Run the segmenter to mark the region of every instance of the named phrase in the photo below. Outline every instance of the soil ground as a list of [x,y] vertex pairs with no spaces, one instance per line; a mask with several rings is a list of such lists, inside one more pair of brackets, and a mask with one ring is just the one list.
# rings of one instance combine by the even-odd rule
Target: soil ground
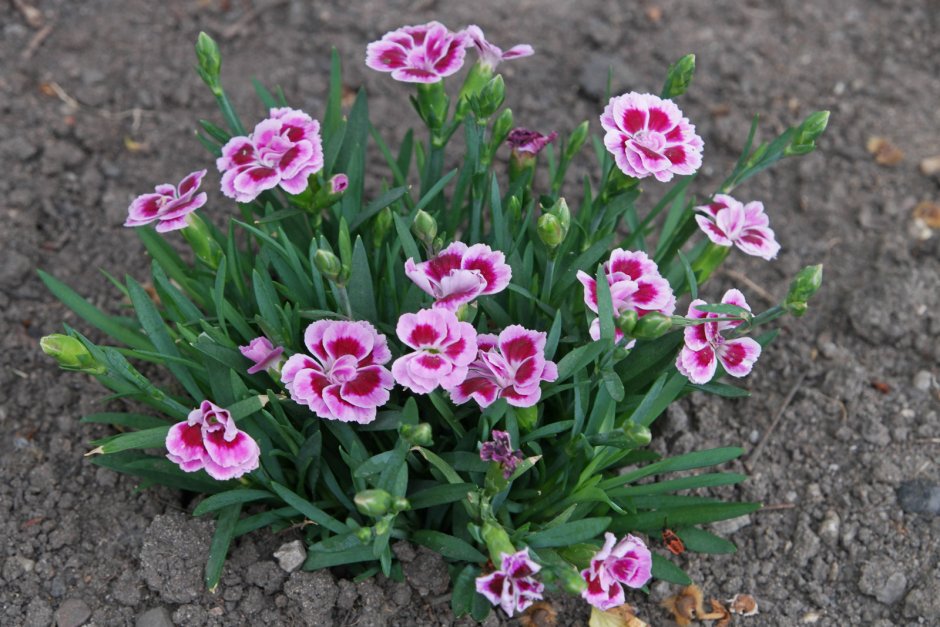
[[[831,109],[830,127],[813,156],[785,162],[739,189],[739,196],[763,200],[784,250],[772,264],[736,255],[707,290],[713,299],[735,284],[758,306],[768,305],[742,274],[779,299],[793,273],[805,263],[826,263],[825,287],[804,319],[783,321],[781,335],[746,382],[754,397],[737,401],[692,397],[661,418],[655,447],[673,453],[720,445],[766,446],[735,496],[768,503],[766,510],[717,527],[740,547],[736,555],[678,557],[709,597],[755,594],[762,613],[736,625],[940,625],[940,516],[915,512],[917,499],[899,499],[912,484],[938,489],[940,426],[937,380],[940,368],[940,237],[920,239],[910,219],[915,204],[940,200],[939,180],[917,170],[920,160],[940,153],[940,11],[932,0],[641,2],[603,0],[448,3],[432,0],[387,2],[22,0],[0,3],[0,474],[0,625],[259,625],[264,624],[451,625],[443,563],[403,547],[407,584],[372,579],[357,584],[329,573],[283,573],[271,553],[290,538],[256,534],[236,544],[215,595],[200,584],[211,525],[190,518],[179,493],[161,489],[136,492],[134,482],[89,464],[81,455],[102,429],[78,423],[78,416],[100,408],[101,388],[84,377],[62,373],[38,351],[38,338],[76,321],[37,281],[35,267],[48,269],[99,305],[115,311],[120,299],[97,269],[144,278],[148,262],[134,236],[120,226],[133,196],[208,163],[192,134],[197,118],[217,119],[214,104],[193,70],[195,36],[205,29],[222,43],[225,82],[245,120],[263,115],[247,79],[281,85],[293,105],[322,116],[331,45],[340,49],[349,86],[367,86],[377,125],[392,138],[414,122],[404,87],[363,67],[365,45],[394,27],[437,19],[454,28],[477,22],[496,44],[532,43],[538,55],[503,65],[517,122],[541,130],[567,132],[585,118],[596,132],[608,65],[614,65],[614,91],[658,91],[667,65],[689,51],[698,54],[696,82],[680,104],[705,139],[705,166],[695,188],[707,194],[736,159],[752,114],[761,113],[761,137],[770,137],[815,109]],[[632,596],[642,618],[655,625],[670,624],[657,604],[674,587],[656,583],[649,599]],[[867,140],[885,136],[904,153],[900,163],[880,166],[866,150]],[[559,624],[585,625],[589,613],[581,602],[562,602]],[[776,431],[767,433],[774,416],[795,388]]]

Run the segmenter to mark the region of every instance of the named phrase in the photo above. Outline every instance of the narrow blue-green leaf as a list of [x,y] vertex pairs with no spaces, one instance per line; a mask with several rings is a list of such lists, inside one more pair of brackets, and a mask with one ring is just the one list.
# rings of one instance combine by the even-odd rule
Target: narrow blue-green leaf
[[549,529],[529,534],[526,539],[526,543],[534,548],[543,548],[565,546],[594,539],[605,531],[611,523],[611,517],[599,517],[595,518],[587,518],[555,526]]
[[556,285],[553,290],[553,295],[558,294],[567,294],[567,290],[574,284],[577,279],[576,275],[578,270],[582,270],[594,267],[602,257],[604,257],[609,251],[610,245],[613,240],[613,234],[607,234],[574,259]]
[[455,168],[440,178],[422,197],[415,206],[414,211],[425,208],[443,189],[446,184],[457,174],[458,170]]
[[112,437],[88,454],[109,454],[127,450],[155,448],[163,448],[171,425],[167,424],[147,429],[120,434]]
[[612,341],[614,337],[615,325],[612,298],[608,281],[607,282],[606,272],[603,265],[599,264],[595,274],[598,311],[598,318],[600,322],[600,337],[602,343],[608,343]]
[[386,207],[392,205],[408,192],[408,186],[401,186],[390,189],[374,200],[359,212],[350,223],[350,230],[354,231],[366,221]]
[[375,300],[373,279],[369,265],[369,259],[360,236],[357,235],[352,256],[351,272],[347,288],[350,303],[354,315],[359,319],[363,319],[374,323],[378,321],[378,315]]
[[568,353],[557,363],[558,371],[558,376],[557,383],[562,382],[594,361],[608,347],[602,342],[591,342],[576,348]]
[[205,571],[205,579],[207,587],[210,593],[214,592],[220,580],[223,566],[231,542],[234,537],[235,527],[238,521],[241,509],[241,504],[233,504],[223,509],[219,514],[214,535],[210,547],[209,556]]
[[698,385],[688,384],[685,389],[701,391],[723,397],[728,398],[746,398],[752,396],[748,390],[731,385],[713,381],[713,382]]
[[682,252],[681,250],[677,250],[676,253],[682,265],[685,275],[687,284],[689,288],[690,295],[693,300],[698,299],[698,284],[693,270],[686,256]]
[[417,451],[430,463],[439,470],[448,482],[452,484],[463,484],[464,482],[454,469],[436,454],[425,448],[421,447],[417,447]]
[[471,490],[475,488],[474,484],[464,483],[458,484],[443,484],[434,486],[414,493],[408,497],[412,510],[427,508],[463,500]]
[[184,473],[178,466],[162,455],[158,457],[143,454],[135,450],[128,450],[116,454],[96,456],[89,459],[94,464],[137,477],[153,483],[177,489],[210,494],[226,490],[232,489],[234,483],[216,481],[203,472],[195,473]]
[[375,560],[371,545],[362,545],[335,552],[309,551],[306,561],[303,566],[304,570],[312,571],[330,567]]
[[738,458],[743,454],[744,450],[739,447],[721,447],[694,452],[656,462],[622,475],[617,480],[624,485],[652,475],[688,470],[716,465]]
[[665,581],[674,584],[686,586],[692,584],[692,579],[680,568],[664,557],[654,552],[652,555],[652,574],[653,578]]
[[265,86],[255,78],[251,78],[251,82],[257,95],[266,109],[270,110],[270,109],[279,107],[277,102]]
[[464,540],[437,531],[421,529],[413,533],[410,538],[414,543],[424,546],[440,554],[446,558],[464,562],[483,563],[487,560],[486,556]]
[[415,263],[419,263],[421,259],[418,247],[410,231],[410,220],[407,224],[402,217],[393,212],[393,217],[397,232],[405,257],[413,259]]
[[277,497],[265,490],[240,488],[219,493],[208,497],[199,503],[193,511],[193,516],[201,516],[233,505],[253,502],[266,499],[273,499]]
[[271,487],[284,502],[294,508],[307,518],[312,521],[336,533],[342,533],[350,531],[346,526],[313,504],[277,482],[272,482]]
[[658,509],[654,511],[643,511],[618,517],[611,525],[611,531],[618,533],[630,531],[656,532],[668,525],[674,526],[697,525],[740,517],[760,509],[761,505],[757,503],[727,502],[713,502]]
[[548,424],[536,429],[529,433],[522,436],[521,441],[522,444],[555,435],[569,429],[574,424],[574,420],[562,420]]
[[138,430],[160,427],[170,424],[167,420],[151,416],[133,413],[107,412],[88,414],[81,418],[80,422],[87,423],[100,423],[132,428]]
[[299,513],[291,507],[284,507],[266,511],[240,519],[236,525],[234,535],[238,537],[247,533],[279,523],[295,517],[299,516]]
[[676,530],[676,533],[684,543],[687,550],[699,553],[716,554],[731,554],[737,551],[736,546],[731,542],[707,531],[694,527],[688,527],[680,530]]

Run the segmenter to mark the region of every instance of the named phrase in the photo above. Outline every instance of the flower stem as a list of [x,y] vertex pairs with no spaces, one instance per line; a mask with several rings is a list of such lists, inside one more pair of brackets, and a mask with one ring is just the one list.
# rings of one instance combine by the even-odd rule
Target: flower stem
[[347,291],[344,285],[336,284],[336,292],[338,296],[340,306],[350,320],[354,319]]

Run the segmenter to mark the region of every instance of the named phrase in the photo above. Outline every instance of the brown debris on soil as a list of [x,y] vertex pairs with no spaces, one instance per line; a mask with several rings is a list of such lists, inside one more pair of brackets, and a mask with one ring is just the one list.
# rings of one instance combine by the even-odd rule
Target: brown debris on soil
[[894,166],[900,164],[905,158],[904,152],[888,139],[884,137],[876,136],[872,136],[868,140],[866,144],[867,151],[874,156],[876,163],[885,166]]

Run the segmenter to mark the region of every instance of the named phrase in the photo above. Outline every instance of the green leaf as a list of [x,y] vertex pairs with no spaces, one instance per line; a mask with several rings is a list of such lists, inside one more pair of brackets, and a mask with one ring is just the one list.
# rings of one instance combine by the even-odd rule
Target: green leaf
[[348,527],[337,520],[316,506],[277,482],[272,482],[271,487],[284,502],[294,508],[308,519],[336,533],[344,533],[349,531]]
[[453,579],[451,599],[451,608],[455,616],[459,618],[467,614],[471,611],[474,597],[477,596],[475,581],[480,572],[480,569],[471,564],[467,564]]
[[360,211],[350,223],[350,230],[354,231],[369,219],[386,207],[391,205],[407,193],[409,187],[405,186],[400,186],[388,190]]
[[751,396],[750,391],[731,385],[713,381],[705,384],[690,384],[686,386],[686,390],[693,391],[701,391],[722,397],[729,398],[746,398]]
[[731,542],[707,531],[694,527],[690,527],[675,531],[688,550],[699,553],[720,554],[729,554],[737,552],[736,546]]
[[561,421],[550,423],[534,430],[526,435],[522,436],[521,441],[522,444],[555,435],[571,428],[574,423],[574,420],[561,420]]
[[567,354],[557,363],[558,375],[557,383],[563,382],[592,362],[609,346],[602,342],[590,342],[579,347],[571,351]]
[[738,458],[743,454],[744,450],[738,447],[723,447],[697,451],[663,460],[624,474],[617,478],[618,482],[625,484],[634,482],[642,478],[658,474],[688,470],[717,465]]
[[669,582],[674,584],[686,586],[692,584],[692,579],[680,568],[664,557],[656,553],[652,553],[652,574],[653,578]]
[[353,313],[360,319],[376,322],[378,317],[373,289],[373,281],[369,265],[368,255],[362,242],[361,237],[357,236],[351,262],[351,271],[348,284],[348,294]]
[[402,217],[393,212],[393,218],[402,249],[406,258],[411,258],[417,263],[421,262],[421,258],[418,247],[410,231],[410,219],[407,223]]
[[105,314],[82,297],[69,287],[44,271],[38,270],[38,274],[45,285],[59,300],[80,317],[90,324],[116,340],[133,348],[152,351],[154,347],[146,337],[120,324],[112,317]]
[[414,493],[408,497],[412,510],[422,509],[459,501],[465,498],[470,491],[476,487],[473,484],[465,483],[459,484],[443,484],[434,486]]
[[127,450],[155,448],[163,448],[171,425],[165,425],[148,429],[121,434],[111,438],[85,455],[100,454],[109,454]]
[[611,398],[618,403],[624,400],[624,388],[621,380],[617,373],[611,370],[604,370],[601,374],[606,389]]
[[193,516],[200,516],[234,505],[247,503],[267,499],[273,499],[277,497],[265,490],[238,488],[240,489],[231,490],[212,495],[200,502],[193,511]]
[[436,454],[429,450],[423,447],[416,447],[416,450],[430,463],[442,473],[449,483],[454,484],[463,484],[464,482],[454,469]]
[[664,508],[654,511],[644,511],[618,517],[611,525],[611,531],[618,533],[630,531],[653,532],[660,530],[667,526],[685,526],[696,525],[735,518],[754,512],[762,506],[758,503],[736,502],[725,503],[715,502]]
[[255,395],[237,402],[231,405],[227,408],[233,420],[237,422],[261,410],[267,404],[269,399],[267,395]]
[[235,538],[248,533],[299,516],[299,513],[291,507],[283,507],[277,509],[265,511],[255,515],[246,517],[238,521],[235,528]]
[[307,559],[303,566],[304,570],[312,571],[330,567],[375,560],[371,545],[363,545],[349,548],[340,551],[330,552],[317,551],[313,550],[308,551]]
[[143,454],[138,451],[128,450],[120,453],[93,457],[90,461],[96,465],[141,478],[149,482],[198,493],[215,493],[233,488],[233,482],[216,481],[203,472],[193,473],[184,473],[179,467],[164,456],[156,457]]
[[234,536],[235,528],[238,521],[241,509],[241,504],[234,504],[222,510],[218,517],[215,532],[210,547],[209,557],[205,568],[205,580],[209,592],[213,593],[218,585],[225,560],[231,542]]
[[724,314],[733,317],[741,317],[748,318],[752,316],[751,312],[746,308],[730,304],[708,304],[696,305],[696,310],[712,313]]
[[604,344],[611,342],[614,338],[615,326],[612,297],[604,266],[599,264],[595,273],[597,302],[598,310],[598,318],[600,322],[600,338]]
[[529,534],[526,538],[526,543],[534,548],[540,548],[566,546],[593,539],[603,533],[610,526],[612,518],[608,517],[598,517],[596,518],[587,518],[555,526],[549,529]]
[[745,480],[747,476],[742,474],[734,473],[708,473],[639,485],[624,485],[620,477],[615,477],[603,482],[600,487],[607,488],[614,486],[625,486],[606,490],[611,497],[629,497],[645,495],[654,495],[668,493],[676,491],[737,484]]
[[411,535],[411,541],[426,547],[440,554],[446,558],[467,562],[478,563],[486,563],[487,557],[467,542],[456,537],[432,530],[418,530]]

